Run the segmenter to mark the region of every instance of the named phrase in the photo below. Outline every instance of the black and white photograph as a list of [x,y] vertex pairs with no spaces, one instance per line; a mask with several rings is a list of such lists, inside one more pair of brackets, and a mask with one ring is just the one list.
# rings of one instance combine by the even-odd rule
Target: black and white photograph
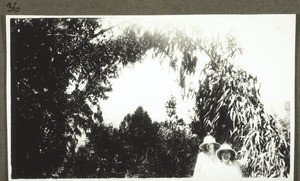
[[291,14],[229,15],[211,15],[146,15],[82,16],[41,16],[7,15],[6,20],[7,68],[6,72],[7,136],[8,176],[9,180],[62,179],[90,180],[113,179],[154,179],[174,178],[194,181],[227,180],[294,180],[295,90],[295,58],[296,16]]

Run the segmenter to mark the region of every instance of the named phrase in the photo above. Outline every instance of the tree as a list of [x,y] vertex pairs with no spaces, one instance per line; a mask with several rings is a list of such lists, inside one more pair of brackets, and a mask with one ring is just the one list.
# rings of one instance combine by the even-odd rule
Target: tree
[[204,68],[203,73],[203,79],[201,79],[199,89],[196,95],[196,117],[191,125],[193,130],[198,134],[200,138],[203,138],[203,134],[196,131],[198,128],[201,132],[213,134],[219,142],[227,142],[232,143],[234,148],[239,151],[239,157],[246,161],[243,169],[244,176],[257,177],[261,176],[268,177],[288,176],[289,161],[285,160],[289,155],[289,144],[284,134],[281,134],[275,124],[274,118],[265,112],[263,104],[260,102],[259,85],[256,78],[245,71],[237,67],[230,62],[231,58],[235,53],[231,51],[238,49],[229,42],[227,48],[229,57],[219,53],[222,48],[218,44],[211,51],[211,59]]
[[132,115],[128,114],[121,123],[119,128],[122,141],[125,148],[126,156],[127,157],[123,162],[127,164],[127,170],[128,174],[132,176],[137,176],[144,174],[140,173],[146,171],[140,168],[139,168],[143,163],[147,162],[148,156],[153,151],[153,142],[155,142],[155,134],[153,134],[153,128],[152,121],[148,114],[142,107],[138,107]]
[[99,124],[94,127],[92,132],[87,133],[88,139],[86,145],[82,145],[79,149],[74,155],[70,155],[62,167],[62,172],[58,173],[59,177],[70,178],[105,178],[120,177],[124,177],[125,173],[125,169],[123,163],[120,162],[123,148],[120,139],[119,133],[116,128],[110,126],[106,126],[102,124]]
[[172,96],[170,100],[166,104],[166,111],[168,116],[167,120],[161,123],[160,124],[159,134],[160,142],[159,148],[157,153],[157,157],[155,165],[155,172],[157,177],[188,177],[193,175],[193,170],[196,158],[198,147],[197,141],[192,135],[187,125],[185,124],[183,119],[178,118],[176,111],[176,105],[177,105],[175,97]]
[[12,118],[12,164],[13,168],[12,173],[13,178],[21,178],[19,177],[32,178],[43,177],[53,172],[58,165],[64,154],[66,141],[61,138],[65,131],[65,122],[60,120],[66,118],[60,110],[65,105],[63,100],[60,104],[57,99],[65,99],[63,92],[68,80],[61,79],[62,75],[62,71],[58,71],[65,66],[62,61],[56,61],[56,64],[52,63],[54,57],[52,51],[56,51],[55,36],[46,36],[51,33],[51,29],[54,25],[54,20],[39,20],[11,19],[11,78]]
[[[101,21],[96,19],[47,19],[11,19],[11,70],[12,150],[12,178],[31,178],[52,177],[63,162],[65,156],[74,153],[74,149],[77,143],[76,135],[81,135],[80,127],[85,131],[95,124],[102,121],[101,111],[99,101],[107,98],[106,93],[111,90],[110,78],[116,77],[119,65],[123,65],[140,60],[145,49],[136,42],[136,37],[129,31],[125,32],[123,36],[114,39],[105,37],[106,29],[102,28]],[[97,111],[92,111],[92,106]]]
[[[271,116],[265,112],[264,107],[260,100],[259,89],[259,85],[256,77],[237,67],[230,61],[242,53],[242,49],[238,46],[234,37],[229,36],[224,43],[219,40],[206,41],[199,35],[187,35],[182,30],[166,27],[163,32],[158,30],[153,32],[145,31],[141,34],[144,38],[145,44],[154,49],[154,56],[161,56],[164,60],[169,59],[170,67],[177,71],[179,76],[179,84],[184,90],[184,96],[196,96],[196,116],[191,125],[192,133],[196,133],[201,141],[205,135],[209,133],[215,135],[220,142],[228,141],[233,143],[234,148],[240,150],[239,157],[246,161],[243,171],[245,176],[259,177],[257,176],[272,177],[287,176],[289,173],[289,132],[283,133],[275,126],[276,120]],[[209,61],[199,75],[197,71],[199,56],[201,53],[207,56]],[[189,76],[198,76],[199,80],[198,91],[188,83]]]
[[[53,177],[60,173],[67,177],[72,173],[77,177],[88,175],[99,177],[106,177],[114,175],[114,167],[119,167],[121,174],[144,176],[154,175],[158,173],[167,175],[173,173],[155,170],[158,152],[154,149],[159,148],[158,143],[163,145],[163,149],[169,149],[174,151],[174,158],[182,159],[186,150],[193,151],[195,142],[185,142],[192,139],[184,132],[168,122],[164,125],[152,124],[151,118],[142,108],[138,108],[134,114],[125,117],[120,127],[120,133],[109,127],[102,125],[101,100],[108,98],[106,93],[111,91],[110,79],[116,77],[118,69],[122,66],[142,60],[142,56],[149,50],[153,50],[155,56],[160,56],[163,61],[169,61],[170,67],[177,71],[179,84],[183,89],[184,95],[196,95],[196,116],[191,126],[192,131],[197,134],[200,140],[209,132],[217,137],[218,141],[229,141],[233,143],[235,148],[240,150],[239,157],[246,159],[244,171],[246,176],[265,176],[269,177],[289,174],[289,132],[282,133],[276,128],[274,118],[266,113],[262,104],[259,99],[259,88],[255,77],[236,67],[229,61],[242,51],[236,44],[234,38],[229,38],[226,44],[221,44],[217,41],[208,42],[199,36],[187,35],[181,30],[170,27],[161,30],[149,31],[133,26],[123,30],[120,36],[108,36],[108,32],[113,31],[113,27],[102,27],[101,19],[82,19],[11,19],[11,54],[12,152],[13,178],[30,178]],[[187,83],[190,76],[197,75],[198,53],[204,53],[210,60],[199,77],[200,83],[198,92]],[[90,142],[76,154],[75,147],[79,145],[76,137],[81,136],[82,132],[92,131],[89,137]],[[95,163],[100,165],[99,170],[85,170],[66,164],[66,160],[72,163]],[[171,101],[169,105],[170,120],[175,120],[176,124],[182,122],[175,114],[176,104]],[[120,156],[118,152],[109,153],[105,150],[114,149],[120,141],[125,149],[120,149]],[[173,134],[161,134],[170,138],[159,139],[158,130],[168,130]],[[187,149],[183,149],[178,145],[174,145],[175,141],[186,144]],[[176,176],[188,175],[187,170],[182,169]],[[62,168],[70,170],[68,174],[61,172]],[[84,157],[95,158],[95,162],[91,162]],[[110,144],[107,148],[102,147],[105,142]],[[183,151],[178,156],[175,152],[179,150]],[[100,159],[107,158],[112,164]],[[111,138],[120,140],[108,140]],[[48,163],[43,165],[39,163]]]

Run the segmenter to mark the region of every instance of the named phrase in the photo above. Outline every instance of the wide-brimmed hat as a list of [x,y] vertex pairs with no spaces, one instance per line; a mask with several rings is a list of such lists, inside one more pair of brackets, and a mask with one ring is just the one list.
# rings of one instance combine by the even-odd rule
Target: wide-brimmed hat
[[231,146],[229,144],[225,143],[224,144],[223,143],[217,151],[216,154],[219,159],[222,160],[221,156],[222,152],[226,151],[226,150],[230,152],[231,156],[230,159],[232,162],[235,158],[236,154],[235,150],[233,150]]
[[206,138],[205,136],[202,144],[200,144],[199,148],[202,150],[206,150],[206,145],[209,144],[213,144],[215,145],[215,149],[218,149],[220,146],[220,144],[216,142],[215,138],[213,136],[209,135],[206,136]]

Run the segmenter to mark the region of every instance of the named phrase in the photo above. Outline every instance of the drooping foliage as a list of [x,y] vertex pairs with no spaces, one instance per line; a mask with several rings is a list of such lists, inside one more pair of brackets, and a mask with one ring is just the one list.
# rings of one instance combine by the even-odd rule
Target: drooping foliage
[[[231,143],[236,150],[239,150],[239,158],[244,160],[243,167],[244,176],[251,177],[273,177],[286,176],[289,172],[289,157],[290,151],[289,139],[290,135],[281,133],[276,125],[276,121],[272,116],[265,112],[264,106],[260,100],[259,88],[259,84],[256,77],[236,66],[231,61],[230,56],[223,57],[218,51],[220,47],[212,51],[211,59],[204,68],[198,91],[196,95],[196,115],[195,119],[191,125],[193,132],[198,134],[201,139],[205,133],[213,134],[220,143],[226,142]],[[231,49],[237,49],[232,44],[228,44],[228,49],[229,54],[234,53]]]
[[[236,56],[242,54],[242,49],[238,46],[235,38],[229,35],[223,44],[219,39],[208,41],[201,37],[201,35],[187,34],[184,31],[167,27],[164,31],[157,31],[153,33],[145,32],[144,36],[151,40],[156,40],[150,43],[155,51],[155,56],[161,56],[169,59],[170,65],[179,75],[179,84],[184,90],[183,95],[187,95],[196,96],[196,113],[195,118],[191,125],[192,132],[198,135],[200,142],[208,134],[213,134],[221,142],[228,142],[232,143],[235,149],[240,150],[238,157],[244,161],[243,166],[244,176],[251,177],[273,177],[288,176],[290,165],[290,133],[288,128],[282,129],[279,121],[265,111],[263,103],[260,101],[259,84],[256,77],[236,66],[233,61]],[[187,84],[189,76],[199,76],[199,88],[197,91]],[[203,54],[208,58],[208,62],[198,75],[198,65],[201,60],[199,54]]]
[[[207,133],[212,133],[219,142],[229,141],[238,152],[238,157],[244,160],[243,171],[245,176],[256,176],[274,177],[289,175],[290,149],[290,128],[278,129],[278,121],[265,112],[259,96],[259,85],[255,77],[234,65],[231,61],[241,50],[236,44],[235,38],[229,38],[227,44],[221,45],[217,40],[210,43],[199,36],[191,36],[173,28],[151,31],[132,26],[126,29],[118,36],[108,36],[113,27],[102,27],[101,19],[11,19],[11,90],[12,174],[12,178],[47,178],[52,177],[75,178],[143,177],[187,177],[192,175],[195,160],[199,143]],[[140,107],[133,113],[126,116],[118,129],[103,124],[100,100],[108,98],[106,93],[111,91],[110,79],[117,76],[119,67],[142,60],[142,56],[149,50],[153,50],[153,54],[170,63],[170,67],[178,73],[179,83],[185,94],[196,95],[195,119],[190,125],[191,133],[184,121],[177,116],[175,97],[166,104],[168,119],[161,123],[153,122],[147,112]],[[209,60],[200,76],[196,75],[198,64],[201,60],[198,53],[206,55]],[[197,92],[187,84],[189,76],[199,76],[200,83]],[[87,136],[83,143],[78,139]],[[197,134],[197,139],[192,133]]]

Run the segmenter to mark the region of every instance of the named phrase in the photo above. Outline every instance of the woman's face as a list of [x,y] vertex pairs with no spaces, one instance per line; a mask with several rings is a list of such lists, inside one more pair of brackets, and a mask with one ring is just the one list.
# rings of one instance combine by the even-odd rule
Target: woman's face
[[231,157],[230,151],[226,150],[224,150],[224,152],[223,150],[221,154],[222,162],[227,163],[230,161],[230,157]]
[[214,144],[208,144],[207,147],[208,152],[210,153],[214,153],[215,151],[215,149]]

